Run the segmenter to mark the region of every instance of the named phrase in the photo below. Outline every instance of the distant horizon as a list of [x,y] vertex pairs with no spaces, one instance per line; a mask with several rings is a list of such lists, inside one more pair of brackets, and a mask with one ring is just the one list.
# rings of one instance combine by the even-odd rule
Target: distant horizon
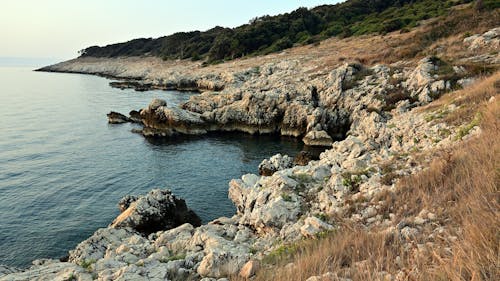
[[0,25],[11,27],[0,29],[0,37],[4,43],[0,47],[0,64],[11,63],[15,58],[19,61],[36,60],[43,60],[53,62],[68,60],[77,57],[79,50],[95,45],[102,46],[123,42],[138,38],[156,38],[169,35],[178,32],[187,32],[197,30],[203,31],[218,26],[233,28],[244,24],[253,18],[268,15],[276,15],[290,12],[300,7],[312,8],[321,5],[335,4],[344,1],[338,0],[291,0],[284,3],[280,2],[269,2],[262,0],[240,3],[227,0],[220,0],[210,3],[191,0],[165,2],[157,0],[152,0],[140,2],[131,0],[110,0],[105,2],[94,0],[88,0],[78,6],[71,2],[60,0],[48,0],[43,2],[32,0],[10,1],[5,3],[0,14]]
[[42,57],[8,57],[0,56],[0,67],[32,67],[37,68],[57,63],[65,60],[64,58]]

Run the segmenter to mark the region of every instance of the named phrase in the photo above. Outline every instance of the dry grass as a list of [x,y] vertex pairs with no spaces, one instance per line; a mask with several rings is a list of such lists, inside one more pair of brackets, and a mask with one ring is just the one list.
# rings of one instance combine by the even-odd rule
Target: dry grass
[[[416,175],[404,178],[399,182],[397,192],[381,196],[391,201],[386,210],[396,215],[395,223],[415,217],[422,209],[430,210],[437,215],[437,221],[424,226],[417,237],[411,241],[403,241],[391,232],[383,231],[375,228],[367,229],[362,226],[349,223],[342,225],[339,231],[320,240],[301,242],[295,254],[278,262],[278,266],[261,270],[254,280],[305,280],[311,276],[332,272],[341,277],[347,277],[353,280],[386,280],[380,272],[399,273],[401,280],[472,280],[500,280],[500,259],[499,255],[500,239],[500,167],[498,160],[500,153],[500,119],[499,82],[500,74],[497,73],[474,86],[447,96],[435,103],[439,105],[454,96],[454,102],[471,108],[458,112],[464,116],[450,118],[450,122],[455,123],[461,120],[469,120],[480,111],[482,133],[478,136],[454,147],[437,152],[428,169]],[[427,245],[426,250],[417,250],[416,244]],[[437,226],[442,226],[442,231],[435,232]],[[488,101],[492,95],[497,97],[494,101]],[[283,267],[289,262],[293,262],[293,266]]]
[[285,60],[298,60],[311,79],[327,74],[333,69],[346,62],[358,61],[369,66],[379,63],[390,64],[404,61],[404,64],[398,66],[411,66],[424,56],[436,55],[452,63],[455,59],[476,55],[489,53],[493,50],[480,50],[470,51],[462,42],[466,34],[480,33],[497,26],[500,21],[499,9],[476,14],[468,4],[461,9],[454,10],[447,16],[422,22],[419,26],[406,33],[394,32],[384,35],[368,35],[352,37],[343,39],[337,38],[331,38],[323,41],[318,45],[309,45],[296,47],[268,55],[241,58],[219,64],[203,67],[201,61],[193,62],[189,60],[164,60],[154,57],[135,57],[111,59],[93,58],[88,57],[76,60],[85,67],[96,65],[111,64],[113,68],[120,68],[126,66],[132,74],[149,69],[151,78],[163,78],[173,72],[204,74],[215,73],[235,72],[251,68],[257,68],[268,63],[279,63]]
[[422,110],[435,110],[440,108],[444,108],[452,104],[456,105],[458,109],[444,116],[443,121],[452,125],[459,125],[471,122],[479,108],[480,107],[493,96],[500,94],[500,71],[490,76],[482,79],[482,80],[465,89],[450,93],[443,96],[435,102],[421,109]]

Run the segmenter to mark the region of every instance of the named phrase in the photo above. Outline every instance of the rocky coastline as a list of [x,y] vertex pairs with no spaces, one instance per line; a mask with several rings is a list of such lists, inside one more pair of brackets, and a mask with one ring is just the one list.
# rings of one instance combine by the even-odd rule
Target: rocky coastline
[[[263,161],[259,168],[260,174],[248,174],[229,182],[228,195],[238,210],[231,218],[222,217],[203,225],[183,201],[166,190],[153,190],[146,195],[125,197],[118,203],[121,213],[108,227],[98,230],[69,253],[68,261],[36,260],[30,269],[0,268],[0,280],[224,280],[236,276],[249,279],[264,262],[284,245],[303,239],[312,239],[339,228],[338,217],[363,224],[367,229],[377,226],[403,243],[412,243],[412,236],[423,228],[439,224],[432,210],[422,210],[418,216],[400,220],[384,209],[381,195],[394,191],[399,178],[419,172],[426,168],[415,160],[414,153],[420,153],[429,162],[435,150],[457,145],[481,133],[481,128],[475,125],[467,127],[466,134],[462,125],[452,126],[441,121],[442,115],[458,110],[453,104],[427,112],[421,109],[444,94],[473,84],[478,74],[467,70],[458,62],[471,59],[467,56],[451,62],[432,56],[415,61],[368,65],[355,60],[320,69],[307,57],[293,56],[287,59],[276,56],[236,66],[231,65],[202,68],[194,64],[175,62],[166,66],[156,58],[78,59],[40,69],[44,71],[93,74],[133,81],[113,82],[114,87],[142,89],[195,89],[201,91],[179,107],[171,107],[163,100],[155,99],[146,107],[126,115],[115,112],[108,113],[108,121],[114,124],[133,122],[143,125],[140,133],[147,137],[170,137],[176,135],[196,135],[211,132],[237,131],[252,134],[272,133],[300,138],[306,145],[327,147],[317,160],[306,154],[295,159],[279,154]],[[463,40],[463,48],[472,50],[476,60],[479,51],[488,55],[500,43],[500,27],[482,34],[474,35]],[[496,60],[489,57],[481,63],[494,66],[498,61],[498,52]]]

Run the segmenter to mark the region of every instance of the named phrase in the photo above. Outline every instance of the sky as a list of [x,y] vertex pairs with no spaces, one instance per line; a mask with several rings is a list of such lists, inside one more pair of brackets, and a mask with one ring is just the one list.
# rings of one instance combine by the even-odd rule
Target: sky
[[94,45],[101,46],[130,40],[136,38],[155,38],[181,31],[206,30],[215,26],[234,27],[244,24],[256,16],[273,15],[292,11],[299,7],[313,7],[324,4],[335,4],[341,0],[196,0],[45,0],[4,0],[0,12],[0,57],[67,59],[76,57],[78,50]]

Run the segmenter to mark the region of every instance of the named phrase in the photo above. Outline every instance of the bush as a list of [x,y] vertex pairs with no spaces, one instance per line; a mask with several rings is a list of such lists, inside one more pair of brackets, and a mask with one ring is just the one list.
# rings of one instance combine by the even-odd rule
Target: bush
[[[187,59],[198,60],[205,56],[209,62],[222,61],[244,56],[277,52],[296,45],[312,44],[319,40],[334,36],[342,38],[371,33],[386,33],[398,30],[407,31],[421,20],[446,14],[453,5],[472,1],[473,0],[451,1],[417,0],[350,0],[339,4],[320,6],[312,9],[300,8],[292,12],[275,16],[267,16],[255,18],[248,24],[233,28],[216,27],[207,31],[180,32],[168,36],[155,39],[147,38],[135,39],[124,43],[114,44],[102,47],[95,46],[89,47],[79,52],[80,56],[101,57],[111,57],[153,55],[166,59]],[[498,1],[488,0],[481,4],[490,9],[499,6]],[[431,34],[430,39],[441,36],[438,34]]]

